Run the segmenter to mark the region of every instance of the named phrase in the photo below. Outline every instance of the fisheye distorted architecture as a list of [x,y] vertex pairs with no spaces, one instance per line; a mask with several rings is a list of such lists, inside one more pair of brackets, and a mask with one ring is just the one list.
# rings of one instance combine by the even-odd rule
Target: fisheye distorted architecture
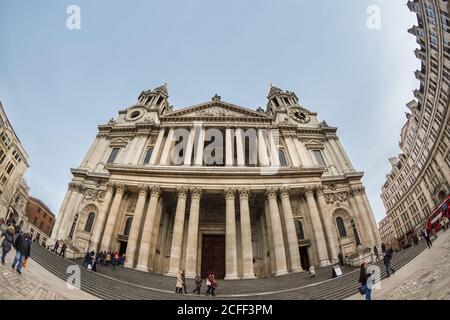
[[[416,99],[408,103],[407,120],[401,131],[400,149],[402,153],[390,159],[392,170],[387,176],[387,180],[382,188],[381,196],[387,211],[387,220],[383,220],[383,230],[391,229],[398,242],[409,242],[412,237],[417,236],[419,228],[423,226],[432,210],[448,197],[450,193],[450,123],[449,100],[450,72],[450,31],[449,5],[448,1],[438,0],[417,0],[408,2],[408,6],[411,11],[417,14],[419,24],[408,31],[415,36],[420,47],[415,52],[417,58],[421,60],[421,68],[415,74],[420,83],[420,87],[414,93]],[[391,225],[389,229],[387,223]]]
[[318,120],[317,114],[300,105],[296,94],[271,86],[266,107],[255,111],[225,102],[217,94],[208,102],[176,110],[169,103],[167,85],[141,93],[136,104],[119,112],[118,117],[99,127],[99,133],[80,166],[72,171],[73,177],[56,221],[51,240],[64,240],[72,244],[67,251],[115,250],[126,254],[126,267],[162,274],[175,275],[183,269],[190,278],[197,273],[204,277],[212,270],[218,278],[243,279],[281,275],[307,269],[311,265],[326,265],[337,262],[339,256],[351,256],[381,243],[375,219],[361,181],[363,173],[354,169],[336,134],[336,128]]

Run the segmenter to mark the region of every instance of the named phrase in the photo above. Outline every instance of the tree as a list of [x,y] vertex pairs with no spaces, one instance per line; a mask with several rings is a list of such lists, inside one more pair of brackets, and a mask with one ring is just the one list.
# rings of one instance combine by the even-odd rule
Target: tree
[[16,181],[9,181],[4,187],[2,191],[1,189],[0,200],[0,207],[5,207],[6,211],[3,215],[3,212],[0,212],[0,217],[4,217],[6,220],[10,210],[12,207],[15,200],[19,185],[20,184]]

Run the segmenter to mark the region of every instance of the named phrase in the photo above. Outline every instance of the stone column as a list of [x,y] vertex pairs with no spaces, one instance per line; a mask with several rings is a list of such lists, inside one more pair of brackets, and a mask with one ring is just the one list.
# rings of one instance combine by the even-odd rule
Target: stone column
[[184,165],[186,166],[190,166],[191,165],[193,149],[194,149],[195,131],[195,127],[191,127],[190,132],[188,139],[184,161]]
[[131,159],[132,162],[131,163],[136,165],[137,164],[139,163],[142,153],[143,154],[145,146],[147,142],[148,138],[147,134],[140,133],[138,136],[138,141],[136,145],[134,151],[133,149],[134,155]]
[[76,215],[79,206],[82,200],[84,195],[83,196],[84,187],[81,183],[73,183],[73,193],[67,205],[64,215],[63,220],[61,223],[60,229],[58,233],[58,239],[65,239],[69,235],[73,222],[74,216]]
[[161,128],[161,129],[159,133],[155,144],[154,147],[149,163],[151,165],[156,165],[158,158],[161,152],[162,142],[164,138],[165,132],[165,128]]
[[191,202],[189,218],[188,233],[187,237],[186,264],[185,270],[186,272],[186,277],[195,278],[197,271],[198,238],[199,216],[201,192],[201,188],[193,188],[191,194]]
[[235,190],[230,188],[225,190],[226,202],[226,261],[225,279],[228,280],[238,279],[237,268],[237,255],[236,232],[235,209]]
[[237,165],[240,166],[245,166],[245,157],[244,148],[243,131],[241,128],[237,128],[235,132],[236,140],[237,160]]
[[234,164],[234,155],[233,142],[232,137],[233,139],[233,133],[231,128],[226,128],[226,134],[225,141],[226,145],[225,156],[225,162],[226,166],[233,166]]
[[172,149],[174,133],[174,128],[170,128],[164,146],[164,150],[163,148],[160,162],[161,165],[170,165],[171,161],[172,153]]
[[249,190],[245,189],[239,190],[240,198],[240,214],[241,232],[242,250],[243,272],[242,279],[256,279],[253,266],[253,251],[252,240],[251,225],[249,203]]
[[300,161],[298,153],[291,134],[286,134],[285,137],[286,144],[287,146],[288,152],[292,161],[293,168],[294,167],[299,167],[300,165]]
[[203,158],[205,134],[205,128],[204,128],[201,126],[200,126],[195,130],[200,130],[198,138],[196,151],[195,160],[195,165],[198,166],[203,166]]
[[167,275],[173,276],[177,276],[180,270],[182,247],[183,234],[184,228],[185,212],[187,192],[185,188],[182,187],[177,190],[178,195],[178,199],[173,230],[172,242],[170,255],[169,268]]
[[160,194],[160,189],[156,186],[152,186],[150,189],[150,199],[146,214],[140,243],[140,247],[138,255],[138,260],[137,264],[136,269],[142,271],[148,271],[149,259],[150,243],[152,235],[153,230],[156,211],[159,198]]
[[361,195],[364,205],[365,205],[368,216],[371,226],[374,242],[375,240],[374,245],[381,245],[381,237],[379,231],[378,226],[376,222],[375,217],[372,210],[365,191],[365,190],[364,186]]
[[273,242],[275,254],[275,263],[276,265],[275,276],[283,275],[288,273],[286,259],[285,247],[283,237],[282,229],[281,220],[278,207],[277,198],[277,190],[274,188],[269,188],[266,192],[266,196],[268,200],[270,212],[270,219],[272,231]]
[[[350,189],[352,189],[352,194],[354,198],[356,205],[358,209],[358,216],[363,225],[364,238],[366,239],[366,245],[371,247],[376,243],[375,239],[374,239],[369,216],[365,207],[361,194],[363,191],[363,186],[354,186]],[[361,229],[361,223],[359,225]]]
[[106,183],[107,190],[100,210],[98,216],[95,220],[94,226],[90,243],[89,250],[97,252],[99,248],[98,247],[100,241],[102,236],[105,223],[111,204],[112,199],[114,191],[114,183]]
[[122,198],[125,192],[125,186],[122,184],[116,184],[116,193],[110,209],[109,214],[107,218],[105,228],[102,239],[100,249],[102,251],[106,251],[110,250],[111,242],[116,221]]
[[[361,210],[360,210],[356,201],[355,194],[355,190],[354,192],[353,190],[349,192],[349,201],[351,205],[353,211],[353,215],[351,215],[355,218],[359,239],[360,239],[361,245],[366,245],[368,246],[372,242],[371,235],[366,233],[365,227],[365,223],[366,223],[362,216]],[[337,223],[334,220],[333,223]]]
[[316,190],[316,186],[307,186],[305,194],[307,200],[308,206],[310,212],[311,220],[316,240],[317,251],[319,262],[321,266],[325,266],[330,264],[328,257],[326,244],[324,235],[322,225],[314,196],[314,191]]
[[96,149],[100,141],[101,137],[99,136],[97,136],[90,148],[88,152],[83,160],[82,165],[82,167],[88,167],[89,161],[90,160],[93,153]]
[[290,258],[290,262],[291,272],[296,272],[303,271],[301,266],[299,250],[298,241],[295,226],[291,205],[289,197],[289,187],[282,187],[280,190],[280,195],[283,209],[285,225],[287,234],[288,246]]
[[328,149],[334,164],[336,168],[338,174],[343,173],[344,173],[344,171],[343,167],[338,158],[335,151],[330,142],[330,140],[326,140],[328,141],[325,141],[325,149]]
[[271,166],[274,167],[279,167],[280,165],[277,146],[275,142],[274,134],[274,130],[270,130],[268,136],[269,144],[270,148],[271,162]]
[[52,234],[49,242],[52,246],[58,239],[58,235],[67,207],[71,197],[72,197],[74,188],[70,182],[69,184],[68,190],[66,193],[63,201],[61,205],[57,219],[53,229],[52,230]]
[[262,129],[258,129],[258,150],[259,162],[260,166],[268,166],[270,165],[270,161],[268,155],[268,150],[266,142],[263,131]]
[[336,157],[337,162],[339,169],[340,167],[340,172],[344,173],[348,171],[349,170],[344,157],[343,156],[339,147],[336,143],[335,137],[330,137],[328,141],[328,143],[333,151]]
[[135,259],[137,244],[138,239],[141,225],[142,218],[146,201],[148,187],[144,185],[139,185],[139,195],[134,214],[131,227],[128,238],[126,253],[127,258],[126,260],[125,267],[130,268],[134,267],[135,263]]
[[332,213],[328,210],[324,194],[324,187],[320,185],[317,189],[317,197],[324,225],[325,231],[327,237],[327,241],[330,254],[330,259],[332,263],[338,260],[338,256],[339,252],[337,235],[335,229],[333,225],[333,220]]
[[310,154],[308,150],[302,142],[296,137],[294,139],[294,144],[296,145],[298,153],[299,153],[300,159],[301,162],[304,167],[310,167],[314,166],[313,161]]

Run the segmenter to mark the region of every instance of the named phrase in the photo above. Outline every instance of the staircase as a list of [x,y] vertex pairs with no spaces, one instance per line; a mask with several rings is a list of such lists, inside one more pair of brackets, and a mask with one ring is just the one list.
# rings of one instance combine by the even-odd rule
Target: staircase
[[[317,269],[317,278],[311,281],[307,272],[298,273],[280,277],[240,281],[219,281],[219,286],[217,290],[217,299],[262,299],[285,300],[295,299],[304,300],[336,300],[343,299],[356,293],[358,286],[359,270],[346,267],[342,268],[344,275],[338,278],[330,279],[331,273],[331,267]],[[174,293],[176,278],[140,272],[133,270],[118,268],[116,272],[107,267],[98,267],[98,272],[93,272],[81,267],[81,290],[103,299],[112,300],[148,300],[203,299],[207,297],[200,295],[176,295]],[[63,258],[36,244],[32,244],[32,259],[60,278],[66,281],[70,274],[66,273],[68,267],[77,263]],[[391,263],[392,267],[397,270],[404,266],[426,248],[426,242],[420,242],[419,244],[408,249],[395,253]],[[381,269],[382,280],[387,277],[382,260],[376,263]],[[193,285],[192,281],[188,280],[187,285],[191,292]],[[204,284],[201,291],[205,292],[206,288]]]

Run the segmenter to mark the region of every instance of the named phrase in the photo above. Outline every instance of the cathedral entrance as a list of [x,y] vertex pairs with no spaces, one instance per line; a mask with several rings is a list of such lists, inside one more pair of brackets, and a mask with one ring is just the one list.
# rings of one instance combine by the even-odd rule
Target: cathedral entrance
[[301,247],[299,247],[300,258],[301,260],[301,265],[304,270],[309,270],[310,266],[309,258],[308,253],[308,248],[305,246]]
[[216,279],[223,279],[225,276],[225,235],[203,235],[202,242],[201,278],[207,278],[209,272],[214,272]]

